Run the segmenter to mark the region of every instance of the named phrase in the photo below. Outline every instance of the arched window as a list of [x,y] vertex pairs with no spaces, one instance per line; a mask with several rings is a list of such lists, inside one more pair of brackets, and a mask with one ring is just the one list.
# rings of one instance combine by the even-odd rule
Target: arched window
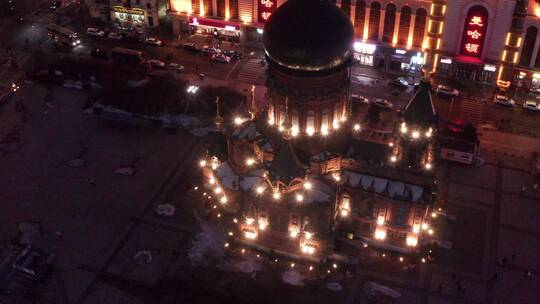
[[198,15],[200,14],[200,0],[191,0],[192,8],[192,12],[193,14]]
[[306,131],[308,134],[309,135],[313,135],[315,132],[315,115],[314,111],[309,111],[307,112],[306,127]]
[[398,38],[398,44],[403,45],[407,45],[408,43],[409,30],[410,28],[411,14],[412,12],[410,7],[406,6],[404,6],[401,10],[400,21],[399,25]]
[[359,0],[356,2],[355,11],[355,22],[354,20],[355,28],[355,34],[358,38],[363,36],[364,25],[365,21],[365,14],[366,2],[362,0],[363,1]]
[[295,136],[299,133],[300,129],[299,120],[299,115],[298,111],[293,111],[292,114],[292,129],[291,129],[293,136]]
[[278,127],[281,127],[285,121],[286,115],[285,110],[284,112],[284,108],[285,107],[281,106],[279,108],[279,114]]
[[230,18],[233,20],[238,20],[239,18],[238,0],[229,0],[229,10]]
[[538,29],[534,26],[529,26],[531,27],[528,27],[526,32],[525,39],[520,56],[519,65],[525,66],[529,66],[534,49],[538,33]]
[[207,16],[212,16],[213,14],[213,1],[211,0],[203,0],[204,11],[204,15]]
[[379,2],[372,2],[370,8],[371,8],[370,12],[369,23],[369,32],[368,39],[373,40],[378,40],[379,30],[379,25],[381,9],[381,6]]
[[334,129],[338,129],[339,127],[342,115],[341,107],[339,103],[335,105],[334,110],[333,123],[333,127]]
[[426,26],[427,16],[427,11],[423,8],[419,8],[416,12],[416,17],[414,26],[413,45],[415,47],[420,48],[423,46],[425,30]]
[[384,23],[384,27],[382,41],[385,42],[391,43],[393,38],[394,29],[396,13],[396,6],[391,3],[386,6],[386,9]]
[[341,3],[341,8],[347,16],[348,17],[350,17],[351,5],[351,0],[342,0]]
[[326,108],[323,112],[322,116],[321,127],[321,132],[323,135],[327,134],[330,129],[330,119],[331,111],[327,109]]
[[217,16],[220,17],[224,18],[225,16],[225,0],[216,0],[217,6]]

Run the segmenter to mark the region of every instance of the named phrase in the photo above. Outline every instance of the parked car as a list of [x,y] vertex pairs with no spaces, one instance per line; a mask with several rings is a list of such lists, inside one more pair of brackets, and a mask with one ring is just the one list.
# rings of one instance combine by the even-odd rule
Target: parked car
[[351,95],[350,99],[355,102],[368,103],[369,103],[369,99],[368,99],[363,96],[356,94],[351,94]]
[[147,59],[149,60],[145,61],[153,67],[158,68],[165,68],[165,62],[162,61],[157,59]]
[[231,60],[231,58],[221,53],[217,53],[212,55],[211,59],[214,61],[225,63],[229,63]]
[[393,104],[389,102],[385,99],[376,99],[375,102],[373,102],[374,105],[385,108],[390,109],[394,108],[393,107]]
[[408,83],[404,78],[400,77],[397,78],[389,81],[389,85],[396,86],[400,88],[404,89],[408,87]]
[[233,50],[227,50],[229,51],[224,51],[223,54],[233,59],[239,60],[243,58],[243,54],[240,53]]
[[116,32],[111,32],[108,34],[108,38],[116,40],[121,40],[123,37],[120,33]]
[[496,95],[495,98],[494,103],[497,104],[504,106],[511,107],[512,107],[515,105],[515,101],[511,99],[504,95]]
[[108,53],[103,50],[99,48],[93,48],[90,52],[90,56],[98,59],[107,60],[109,59]]
[[455,97],[459,96],[459,91],[450,87],[443,85],[438,85],[436,89],[436,93],[439,95],[450,97]]
[[525,101],[522,106],[525,109],[535,112],[540,111],[540,106],[537,102],[533,101]]
[[150,45],[157,46],[159,47],[163,45],[163,42],[156,38],[150,37],[145,39],[145,43]]
[[184,43],[183,42],[180,46],[179,44],[179,48],[182,48],[191,51],[199,51],[198,47],[196,43],[188,42]]
[[185,70],[184,66],[181,65],[177,63],[170,63],[167,65],[167,69],[172,70],[176,70],[178,72],[183,72]]
[[101,37],[105,36],[105,32],[96,28],[88,28],[87,30],[87,34],[91,36]]

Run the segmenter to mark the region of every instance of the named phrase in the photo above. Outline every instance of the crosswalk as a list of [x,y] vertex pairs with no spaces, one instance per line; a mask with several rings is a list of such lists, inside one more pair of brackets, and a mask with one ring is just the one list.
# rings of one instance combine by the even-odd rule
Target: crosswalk
[[485,103],[481,100],[472,99],[468,99],[464,98],[461,103],[460,115],[459,116],[463,121],[471,123],[477,126],[483,122],[484,114],[484,107]]
[[241,69],[241,70],[237,77],[237,80],[248,83],[255,83],[263,73],[265,69],[265,67],[261,65],[261,59],[257,59],[253,58],[249,59]]

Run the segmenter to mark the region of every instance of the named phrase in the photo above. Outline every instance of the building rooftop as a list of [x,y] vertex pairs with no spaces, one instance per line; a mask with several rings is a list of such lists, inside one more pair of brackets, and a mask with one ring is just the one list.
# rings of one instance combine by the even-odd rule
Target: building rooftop
[[314,72],[332,69],[341,66],[350,60],[354,34],[353,27],[348,17],[338,7],[326,0],[289,0],[276,10],[265,25],[263,38],[266,54],[270,61],[291,70]]

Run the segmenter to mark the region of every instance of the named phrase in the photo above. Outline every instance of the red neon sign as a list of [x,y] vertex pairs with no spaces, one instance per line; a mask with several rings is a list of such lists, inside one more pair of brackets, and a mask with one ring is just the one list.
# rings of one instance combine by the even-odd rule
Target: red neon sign
[[277,7],[277,0],[258,0],[258,22],[261,23],[265,23],[270,17]]
[[487,11],[481,6],[475,6],[469,10],[465,23],[463,36],[462,41],[461,54],[464,55],[474,57],[481,57],[484,44],[487,27],[488,15]]

